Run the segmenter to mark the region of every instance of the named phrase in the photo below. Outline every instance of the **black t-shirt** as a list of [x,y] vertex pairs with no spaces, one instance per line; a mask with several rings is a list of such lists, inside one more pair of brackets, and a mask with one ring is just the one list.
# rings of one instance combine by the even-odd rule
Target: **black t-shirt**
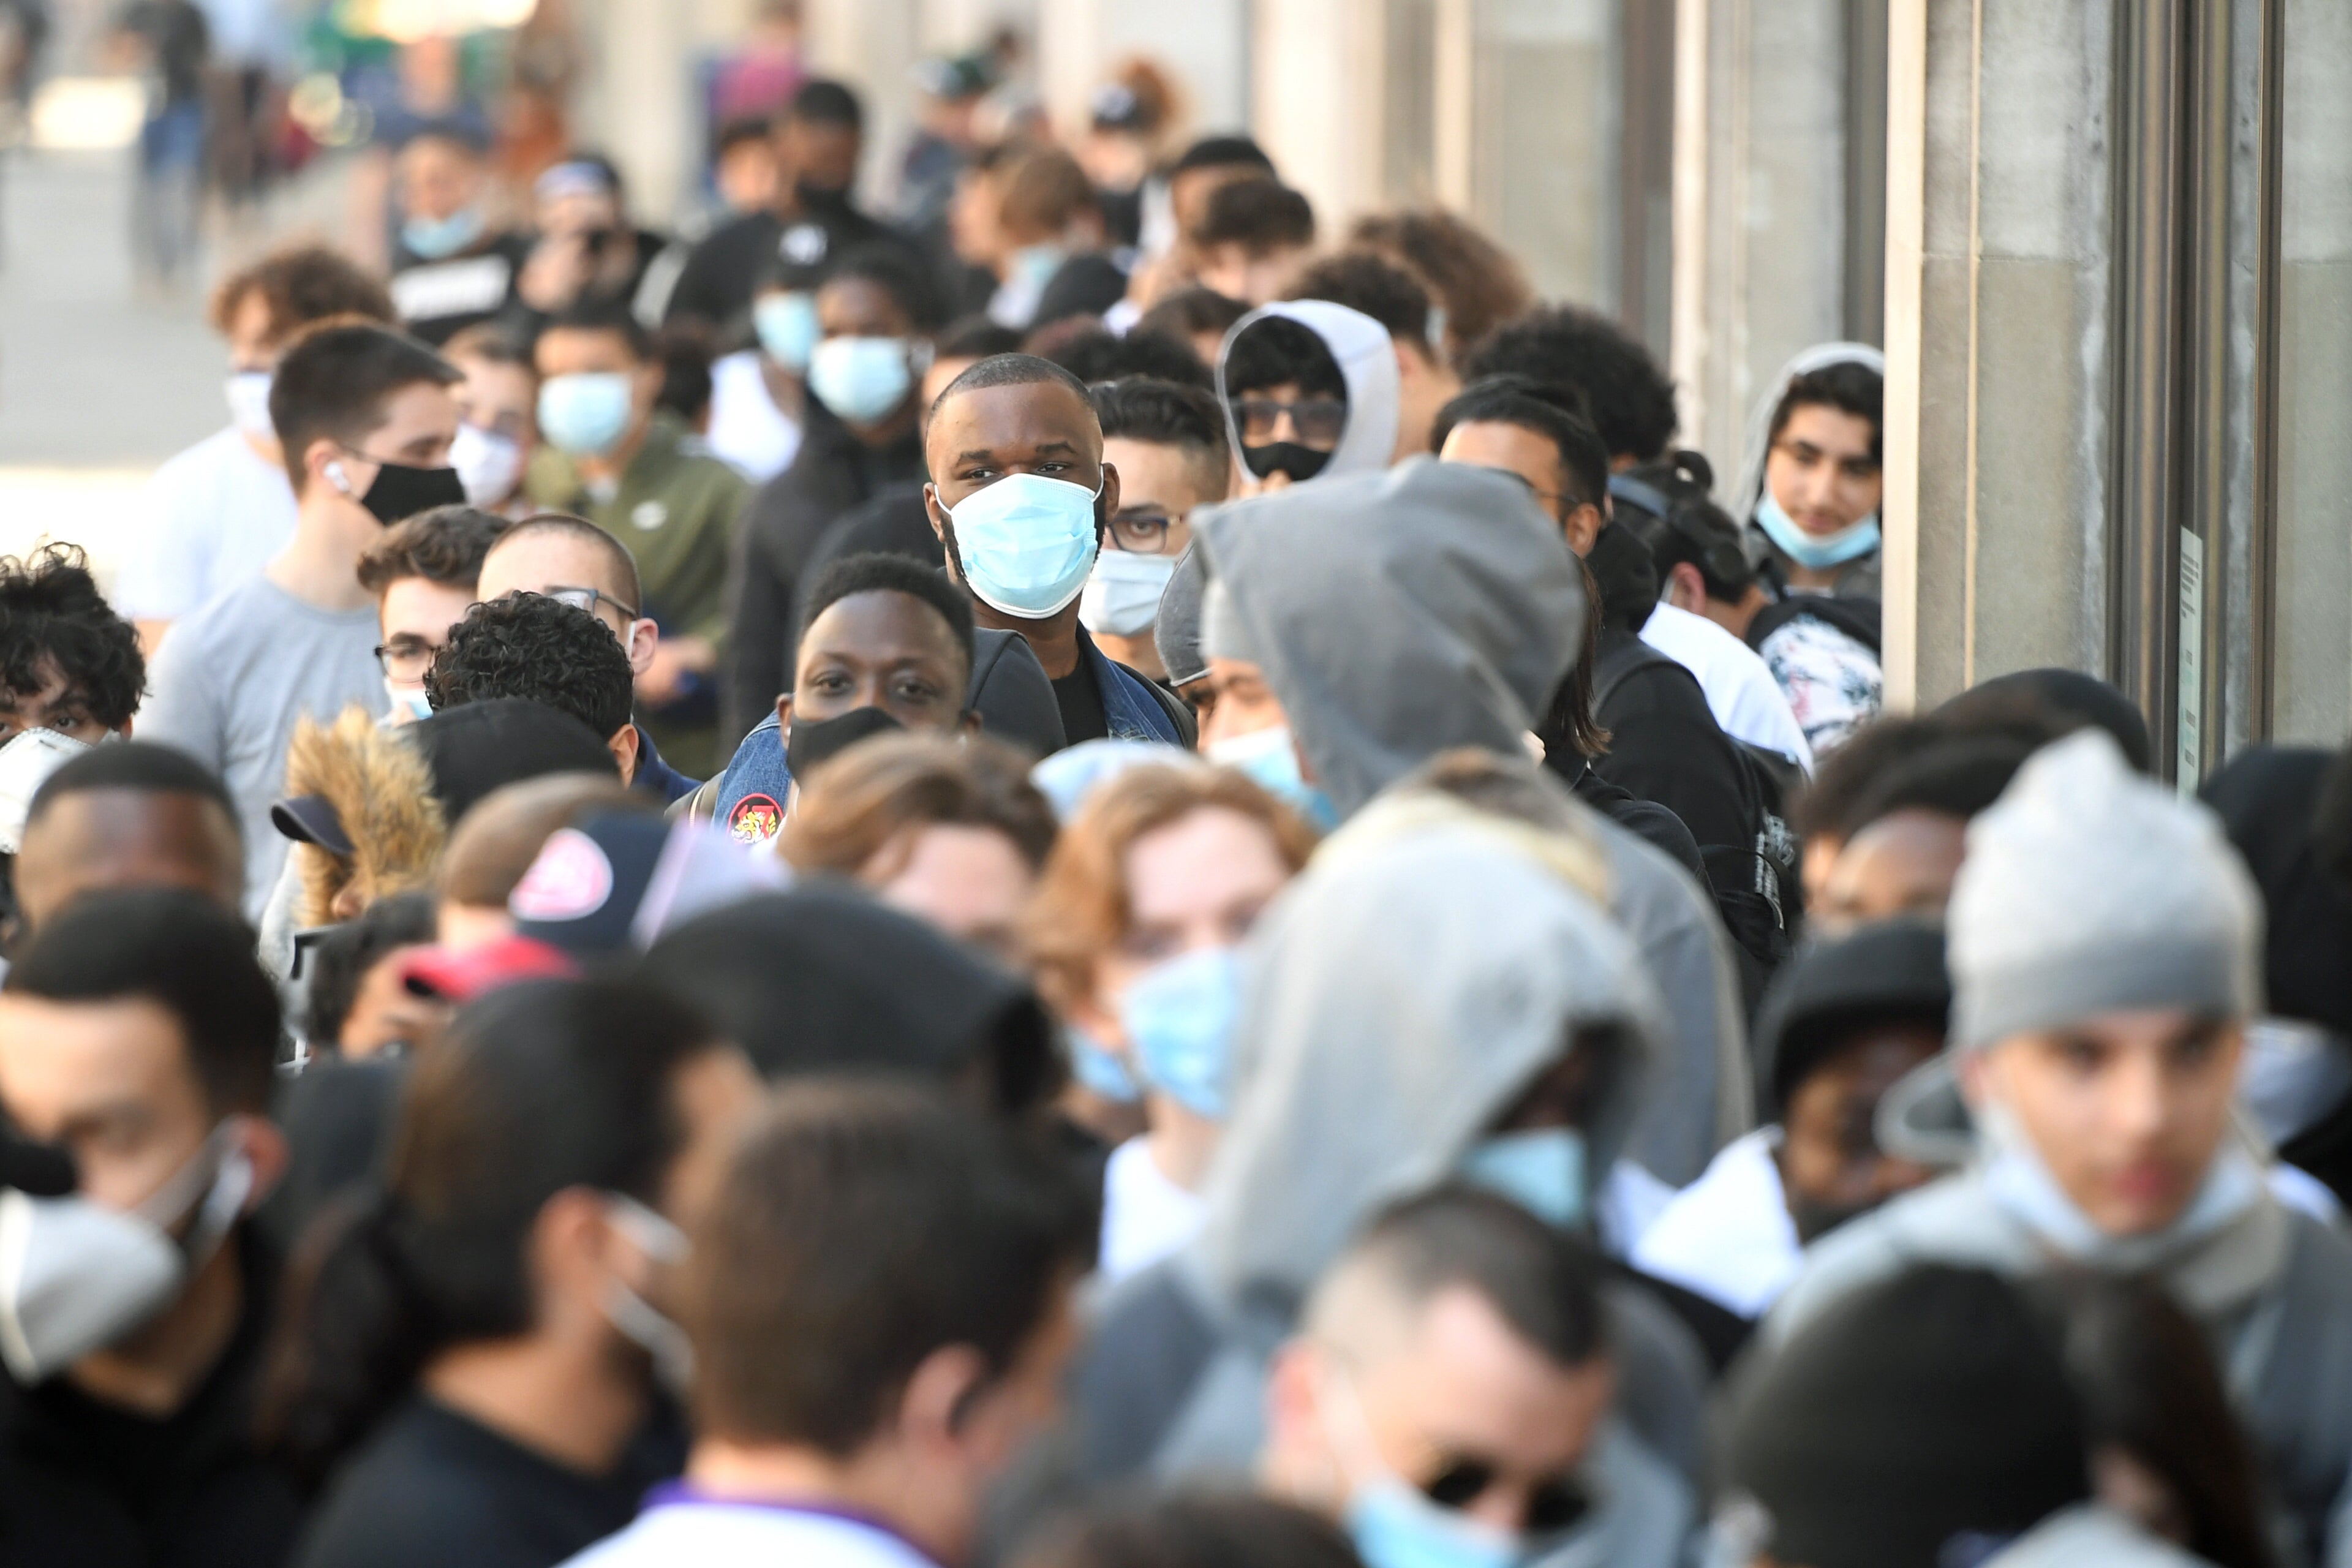
[[300,1568],[415,1568],[423,1564],[464,1564],[467,1568],[550,1568],[630,1522],[646,1490],[676,1472],[683,1447],[666,1433],[634,1445],[612,1475],[588,1476],[543,1457],[422,1394],[390,1415],[332,1484],[306,1531],[297,1561]]
[[764,211],[748,214],[719,227],[692,247],[664,311],[667,321],[696,317],[726,334],[738,333],[747,321],[755,287],[763,274],[780,258],[798,270],[813,271],[860,244],[896,238],[894,232],[844,200],[824,202],[788,220]]
[[414,335],[436,348],[463,329],[504,316],[518,304],[517,285],[533,244],[527,236],[507,233],[486,237],[458,255],[436,259],[423,258],[397,241],[394,247],[388,288],[403,325]]
[[260,1375],[276,1295],[278,1259],[250,1226],[236,1233],[244,1300],[240,1320],[220,1360],[181,1409],[159,1419],[91,1399],[61,1376],[29,1390],[0,1376],[0,1563],[105,1568],[272,1568],[287,1560],[299,1521],[300,1503],[290,1478],[257,1453],[251,1440],[254,1392]]
[[1075,746],[1089,740],[1107,738],[1108,734],[1107,712],[1092,663],[1083,653],[1070,674],[1053,682],[1066,745]]

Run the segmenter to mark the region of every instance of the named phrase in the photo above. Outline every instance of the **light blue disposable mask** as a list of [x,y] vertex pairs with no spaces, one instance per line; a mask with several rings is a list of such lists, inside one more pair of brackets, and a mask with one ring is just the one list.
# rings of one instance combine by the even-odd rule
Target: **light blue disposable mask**
[[909,342],[903,338],[832,337],[816,344],[808,363],[808,389],[835,415],[851,424],[870,425],[884,419],[901,405],[913,384]]
[[1344,1522],[1367,1568],[1512,1568],[1526,1555],[1521,1541],[1440,1505],[1399,1479],[1384,1476],[1357,1486],[1345,1510]]
[[1067,255],[1061,247],[1049,243],[1024,247],[1013,253],[1006,262],[1007,279],[1041,292],[1065,263]]
[[541,434],[556,448],[576,457],[600,457],[613,450],[628,429],[635,411],[633,377],[624,372],[594,372],[556,375],[542,383],[535,406]]
[[1240,973],[1237,953],[1227,946],[1197,951],[1157,965],[1130,984],[1118,1000],[1120,1022],[1146,1082],[1193,1113],[1213,1121],[1223,1121],[1229,1110],[1231,1047],[1239,1008]]
[[1768,485],[1761,494],[1754,517],[1774,545],[1805,569],[1824,570],[1859,559],[1880,547],[1881,531],[1875,512],[1829,536],[1809,534],[1790,518],[1773,497]]
[[475,242],[484,231],[484,219],[478,207],[467,206],[441,218],[411,217],[404,222],[400,234],[404,246],[415,256],[426,260],[438,260],[456,255]]
[[1551,1127],[1507,1133],[1487,1139],[1468,1152],[1460,1173],[1467,1182],[1509,1198],[1555,1227],[1564,1229],[1577,1226],[1585,1216],[1589,1203],[1588,1152],[1582,1133],[1568,1127]]
[[1307,784],[1301,772],[1292,732],[1287,726],[1276,726],[1217,742],[1204,749],[1204,754],[1213,763],[1237,770],[1284,802],[1318,831],[1328,833],[1338,826],[1339,813],[1328,796],[1318,785]]
[[1065,1027],[1074,1077],[1082,1087],[1116,1104],[1133,1104],[1141,1099],[1140,1089],[1125,1062],[1075,1025]]
[[1026,619],[1044,619],[1062,610],[1081,594],[1095,561],[1098,544],[1096,508],[1102,486],[1090,491],[1075,483],[1034,474],[1013,473],[992,482],[948,510],[958,558],[967,585],[983,602],[1005,615]]
[[755,300],[751,312],[754,330],[762,350],[772,360],[797,374],[808,370],[813,352],[822,335],[814,295],[798,290],[765,293]]

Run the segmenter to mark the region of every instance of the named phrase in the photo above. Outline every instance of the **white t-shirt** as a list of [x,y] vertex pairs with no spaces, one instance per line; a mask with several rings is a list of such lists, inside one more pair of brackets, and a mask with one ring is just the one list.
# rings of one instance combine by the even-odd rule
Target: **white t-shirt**
[[678,1487],[657,1490],[645,1510],[630,1526],[568,1559],[563,1568],[938,1568],[929,1558],[887,1528],[849,1515],[806,1506],[702,1500]]
[[1099,1270],[1105,1280],[1116,1280],[1160,1260],[1190,1243],[1204,1218],[1204,1200],[1169,1179],[1150,1155],[1148,1136],[1137,1136],[1121,1144],[1110,1156],[1106,1169]]
[[296,501],[284,468],[256,455],[240,432],[232,425],[164,461],[148,480],[135,544],[124,553],[112,595],[116,610],[129,619],[176,620],[238,582],[257,575],[291,540],[296,525]]
[[1791,1283],[1800,1269],[1803,1254],[1773,1154],[1780,1139],[1778,1127],[1754,1131],[1721,1149],[1697,1181],[1678,1193],[1634,1246],[1630,1261],[1642,1272],[1690,1289],[1748,1319],[1759,1318]]
[[802,442],[802,426],[778,409],[765,384],[757,350],[744,350],[719,357],[711,365],[712,387],[707,445],[711,454],[728,462],[754,483],[764,483],[790,465]]
[[1711,711],[1725,732],[1736,739],[1793,758],[1810,773],[1814,757],[1805,733],[1765,660],[1736,637],[1708,618],[1662,602],[1656,605],[1639,636],[1645,644],[1689,669],[1700,683]]

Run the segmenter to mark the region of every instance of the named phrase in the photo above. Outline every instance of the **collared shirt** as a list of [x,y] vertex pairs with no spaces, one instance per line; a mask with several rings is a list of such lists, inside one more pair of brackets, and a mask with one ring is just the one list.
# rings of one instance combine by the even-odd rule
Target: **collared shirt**
[[884,1522],[847,1510],[816,1504],[731,1500],[709,1498],[683,1485],[656,1489],[645,1510],[628,1528],[567,1561],[566,1568],[766,1568],[778,1563],[798,1568],[939,1568],[933,1560]]

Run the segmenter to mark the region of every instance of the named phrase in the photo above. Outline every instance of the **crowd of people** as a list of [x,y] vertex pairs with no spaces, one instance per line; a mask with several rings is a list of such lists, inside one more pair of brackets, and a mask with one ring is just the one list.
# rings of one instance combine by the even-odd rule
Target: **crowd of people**
[[1643,344],[1592,310],[1536,300],[1515,260],[1454,215],[1384,212],[1335,231],[1244,136],[1170,144],[1166,83],[1126,72],[1072,150],[1027,116],[983,114],[988,60],[937,61],[902,215],[861,210],[859,99],[822,79],[719,155],[745,209],[680,254],[632,225],[610,163],[572,155],[539,179],[530,231],[488,223],[479,149],[430,124],[399,151],[400,242],[388,279],[319,247],[273,253],[220,286],[230,425],[163,467],[110,600],[70,544],[0,563],[0,844],[9,879],[0,1026],[0,1559],[21,1563],[937,1568],[2344,1567],[2352,1555],[2352,752],[2254,747],[2187,799],[2153,776],[2143,716],[2089,675],[2019,671],[1920,713],[1882,713],[1878,584],[1882,360],[1849,342],[1801,353],[1759,404],[1735,486],[1675,444],[1675,389]]

